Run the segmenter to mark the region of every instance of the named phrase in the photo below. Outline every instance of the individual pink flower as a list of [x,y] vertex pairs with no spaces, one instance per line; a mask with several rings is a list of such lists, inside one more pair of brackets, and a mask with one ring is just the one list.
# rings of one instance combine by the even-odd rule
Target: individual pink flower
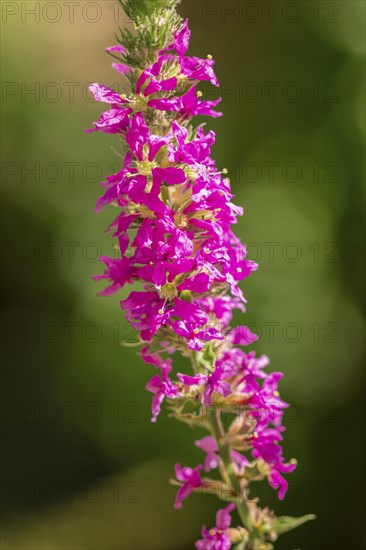
[[[201,439],[196,441],[195,440],[195,445],[206,453],[204,461],[204,468],[206,472],[207,472],[218,467],[220,459],[219,452],[219,448],[217,443],[215,439],[211,436],[206,436]],[[249,460],[243,455],[235,450],[230,451],[233,464],[239,476],[244,472],[245,467],[249,464]]]
[[180,482],[182,482],[182,486],[180,487],[176,496],[175,504],[175,508],[179,509],[183,507],[182,501],[188,498],[189,495],[196,489],[202,486],[202,481],[199,473],[203,466],[199,465],[194,468],[186,467],[182,467],[177,463],[175,467],[176,475],[176,479]]
[[198,540],[195,545],[197,550],[230,550],[232,545],[228,530],[231,524],[231,517],[230,513],[234,510],[235,506],[232,502],[229,505],[222,509],[218,510],[216,517],[216,526],[208,530],[205,525],[202,529],[202,539]]
[[173,399],[179,395],[179,391],[177,386],[171,382],[169,375],[172,371],[171,358],[166,361],[161,363],[159,367],[161,370],[161,377],[157,374],[152,377],[146,385],[146,389],[154,395],[152,403],[152,422],[156,422],[157,418],[160,413],[162,403],[166,397]]
[[212,395],[215,391],[225,397],[231,393],[231,385],[227,380],[236,375],[236,367],[230,364],[217,366],[213,372],[209,374],[198,374],[191,376],[178,373],[177,378],[184,384],[188,386],[204,386],[204,390],[202,394],[202,404],[207,407],[211,405],[212,401]]

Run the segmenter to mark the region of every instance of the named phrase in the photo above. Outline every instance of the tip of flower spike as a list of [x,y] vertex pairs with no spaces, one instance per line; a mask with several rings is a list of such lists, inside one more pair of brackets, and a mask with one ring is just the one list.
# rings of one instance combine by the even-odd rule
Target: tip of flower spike
[[207,54],[207,56],[206,56],[208,60],[212,60],[212,55],[211,54]]

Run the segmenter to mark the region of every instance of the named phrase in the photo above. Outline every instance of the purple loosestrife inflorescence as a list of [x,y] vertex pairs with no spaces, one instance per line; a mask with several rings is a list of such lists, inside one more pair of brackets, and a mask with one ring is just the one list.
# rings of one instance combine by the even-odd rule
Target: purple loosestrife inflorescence
[[[260,510],[255,501],[249,499],[250,483],[266,479],[282,500],[286,494],[287,482],[284,476],[296,469],[295,461],[286,462],[281,450],[283,410],[288,406],[279,396],[277,386],[282,373],[265,373],[269,361],[266,356],[256,357],[255,352],[242,350],[258,338],[245,326],[230,327],[235,308],[244,314],[246,301],[238,284],[258,268],[247,256],[246,248],[231,230],[242,210],[233,203],[229,179],[218,169],[210,154],[216,135],[191,121],[196,115],[221,116],[215,109],[220,100],[204,101],[196,87],[202,80],[218,86],[211,55],[204,59],[187,55],[190,33],[187,21],[183,22],[174,10],[178,0],[128,0],[120,2],[135,25],[135,35],[124,29],[116,45],[106,49],[117,61],[112,66],[128,80],[129,92],[121,95],[101,84],[91,84],[90,89],[96,100],[110,105],[91,130],[118,134],[126,154],[119,171],[104,182],[105,191],[97,203],[97,211],[110,204],[117,206],[118,214],[109,229],[118,241],[120,257],[101,257],[106,266],[104,274],[95,276],[96,280],[107,279],[108,285],[101,295],[109,295],[137,282],[141,285],[120,302],[126,318],[139,334],[142,360],[157,371],[145,386],[152,395],[152,422],[156,421],[165,399],[172,415],[190,425],[206,429],[210,434],[194,442],[203,452],[202,463],[192,467],[176,465],[176,479],[171,482],[179,487],[174,507],[179,508],[192,492],[208,490],[230,504],[217,512],[216,526],[210,530],[203,528],[202,537],[195,545],[198,550],[229,550],[233,544],[238,549],[270,549],[279,534],[295,527],[310,518],[277,517],[267,509]],[[173,357],[178,352],[189,360],[186,372],[174,372]],[[241,525],[231,529],[231,513],[236,506]],[[217,472],[219,476],[206,478],[208,472]]]

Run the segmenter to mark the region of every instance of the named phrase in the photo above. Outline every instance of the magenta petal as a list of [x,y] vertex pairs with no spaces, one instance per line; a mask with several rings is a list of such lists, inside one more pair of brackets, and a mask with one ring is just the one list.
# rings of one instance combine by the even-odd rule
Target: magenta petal
[[215,74],[212,67],[214,63],[212,59],[203,59],[196,57],[185,57],[180,60],[180,65],[183,73],[189,78],[193,80],[204,81],[209,81],[215,86],[219,86],[219,83]]
[[200,385],[204,383],[206,379],[206,376],[198,374],[197,375],[193,377],[188,375],[184,375],[178,372],[177,377],[177,378],[186,385]]
[[111,104],[117,104],[124,103],[120,95],[115,92],[111,89],[103,85],[96,83],[94,83],[89,86],[89,90],[93,93],[95,101],[103,102]]
[[120,45],[116,45],[105,48],[105,50],[108,54],[110,52],[114,52],[121,53],[123,56],[126,52],[125,48],[122,45],[118,44]]
[[122,131],[127,129],[129,123],[128,114],[131,112],[130,109],[117,109],[113,108],[103,113],[98,121],[93,123],[95,127],[95,129],[106,133],[119,133]]
[[132,120],[130,129],[126,134],[126,141],[140,162],[143,160],[143,156],[142,151],[144,145],[147,141],[149,137],[150,133],[149,129],[143,117],[140,113],[137,113]]
[[182,469],[177,463],[176,468],[176,476],[177,480],[183,482],[183,485],[178,491],[175,502],[175,509],[181,509],[183,505],[182,502],[184,500],[191,494],[193,490],[198,488],[202,486],[202,483],[199,472],[203,467],[202,465],[198,465],[193,469],[187,467]]
[[208,320],[208,316],[206,312],[194,303],[189,303],[179,299],[176,299],[174,303],[174,314],[184,319],[188,322],[190,322],[196,325],[196,329],[199,326],[203,326]]
[[181,99],[177,97],[173,97],[173,98],[152,99],[147,102],[147,105],[152,108],[163,111],[178,111],[180,110],[182,106]]
[[278,496],[279,500],[283,500],[286,494],[288,488],[288,484],[284,477],[276,470],[274,470],[271,474],[269,478],[269,483],[272,488],[276,490],[278,489]]
[[183,183],[186,179],[185,173],[182,169],[171,167],[167,168],[153,168],[153,177],[156,177],[159,182],[164,182],[170,184],[176,184]]
[[162,382],[160,376],[157,374],[153,376],[146,385],[146,389],[152,393],[156,394],[157,392],[161,390],[162,386]]
[[196,292],[200,293],[205,292],[210,288],[212,279],[208,274],[204,273],[200,273],[191,278],[187,279],[179,286],[179,290],[191,290],[192,292]]
[[174,45],[176,52],[180,54],[181,55],[185,55],[188,49],[191,32],[188,27],[188,19],[186,19],[180,31],[178,31],[175,35]]
[[219,529],[224,530],[228,529],[230,527],[231,523],[231,519],[230,512],[231,512],[235,509],[235,505],[234,503],[230,503],[227,507],[224,508],[219,510],[216,515],[216,525]]
[[133,70],[128,65],[121,63],[112,63],[112,68],[118,71],[120,74],[125,75],[130,71]]
[[144,95],[146,96],[162,91],[170,91],[175,90],[175,89],[177,85],[177,77],[173,77],[168,79],[159,81],[153,80],[148,84],[144,90]]
[[228,333],[227,337],[230,342],[235,345],[242,345],[244,346],[249,345],[258,340],[258,336],[250,331],[249,327],[243,326],[238,326],[232,330]]
[[199,440],[195,441],[195,445],[207,453],[218,452],[218,446],[216,441],[213,437],[208,435]]
[[168,138],[164,136],[164,137],[153,135],[151,135],[149,139],[149,153],[148,160],[151,161],[155,158],[156,155],[163,146],[166,145],[167,141]]

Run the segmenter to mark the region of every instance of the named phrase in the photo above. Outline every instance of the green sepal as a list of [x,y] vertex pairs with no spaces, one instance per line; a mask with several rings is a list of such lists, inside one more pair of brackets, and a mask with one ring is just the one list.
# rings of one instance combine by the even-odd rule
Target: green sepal
[[247,541],[243,540],[245,541],[241,541],[233,546],[232,549],[233,550],[245,550],[247,542]]
[[258,460],[251,463],[246,466],[243,477],[249,482],[262,480],[266,476],[268,472],[268,468],[263,461]]
[[271,530],[275,531],[277,535],[282,534],[296,528],[309,521],[317,518],[314,514],[309,514],[300,517],[282,516],[276,518],[272,525]]

